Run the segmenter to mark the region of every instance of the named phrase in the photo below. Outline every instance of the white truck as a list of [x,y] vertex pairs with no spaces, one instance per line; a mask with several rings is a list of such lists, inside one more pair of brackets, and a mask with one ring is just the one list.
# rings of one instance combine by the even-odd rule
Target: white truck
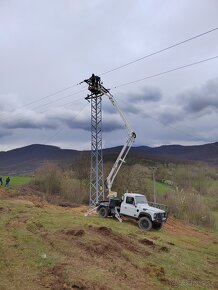
[[162,225],[167,221],[167,215],[168,215],[166,210],[160,209],[160,207],[164,208],[164,205],[156,204],[152,203],[153,206],[149,205],[149,203],[144,195],[136,193],[125,193],[122,200],[111,198],[107,201],[102,201],[97,204],[97,211],[100,217],[106,218],[107,216],[116,217],[121,223],[124,217],[133,219],[137,221],[140,228],[145,231],[149,231],[152,228],[157,230],[161,229]]

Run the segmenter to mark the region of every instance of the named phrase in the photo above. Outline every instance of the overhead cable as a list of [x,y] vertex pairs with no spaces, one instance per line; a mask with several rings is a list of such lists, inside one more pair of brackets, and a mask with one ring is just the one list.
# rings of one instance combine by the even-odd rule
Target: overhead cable
[[[83,89],[81,90],[76,92],[62,97],[51,101],[41,105],[31,108],[31,110],[33,110],[38,109],[43,107],[43,108],[47,107],[51,104],[69,97],[72,96],[76,95],[85,91],[87,89]],[[9,113],[10,112],[4,112],[4,116],[2,116],[0,116],[0,121],[1,119],[5,121],[6,120],[12,119],[10,118],[12,117],[8,117],[6,116],[5,118],[5,115]],[[22,108],[21,111],[18,112],[13,115],[14,117],[17,116],[24,114],[24,108]],[[65,106],[65,105],[73,103],[80,100],[82,98],[79,98],[72,101],[72,102],[59,105],[60,106]],[[49,110],[44,110],[46,111],[42,111],[45,112]],[[23,118],[19,119],[20,120]],[[42,113],[41,111],[40,113]]]
[[107,74],[125,67],[140,61],[150,57],[157,54],[161,53],[167,50],[169,50],[173,48],[188,42],[193,40],[197,38],[199,38],[203,36],[213,32],[217,30],[218,30],[217,26],[216,28],[209,30],[205,32],[192,37],[182,41],[169,46],[151,53],[139,58],[122,65],[121,65],[117,67],[104,72],[99,75],[101,76]]
[[111,88],[112,89],[117,89],[117,88],[133,84],[139,82],[149,79],[153,78],[166,74],[179,70],[190,67],[196,65],[200,64],[201,63],[207,62],[218,58],[218,55],[209,58],[197,61],[198,62],[191,63],[178,67],[165,71],[152,75],[144,77],[140,79],[135,80],[130,82],[122,83],[124,84],[117,85]]
[[56,91],[41,98],[26,104],[24,104],[25,107],[29,106],[40,101],[44,99],[46,99],[52,96],[54,96],[67,90],[75,87],[80,84],[75,84],[70,86],[69,86],[60,90]]
[[[207,34],[211,33],[217,30],[218,30],[218,28],[214,28],[212,29],[207,31],[180,42],[169,46],[165,48],[159,50],[144,56],[135,60],[129,62],[125,64],[112,69],[104,72],[100,74],[100,76],[104,75],[122,68],[152,56],[170,49],[185,43],[187,42],[203,36]],[[70,89],[75,87],[81,84],[82,83],[76,83],[62,89],[58,90],[39,99],[38,99],[26,104],[24,104],[24,107],[26,107],[30,106],[35,103],[39,102],[43,100],[56,95]]]

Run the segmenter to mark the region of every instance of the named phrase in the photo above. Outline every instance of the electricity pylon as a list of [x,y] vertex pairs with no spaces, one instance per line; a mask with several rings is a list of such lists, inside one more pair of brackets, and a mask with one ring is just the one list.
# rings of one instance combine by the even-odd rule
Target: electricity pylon
[[[90,192],[89,205],[92,207],[96,205],[99,201],[104,199],[104,186],[103,165],[102,142],[102,94],[97,90],[91,90],[92,94],[87,96],[86,98],[91,104],[91,158],[90,181]],[[90,80],[86,80],[90,87],[91,85]]]

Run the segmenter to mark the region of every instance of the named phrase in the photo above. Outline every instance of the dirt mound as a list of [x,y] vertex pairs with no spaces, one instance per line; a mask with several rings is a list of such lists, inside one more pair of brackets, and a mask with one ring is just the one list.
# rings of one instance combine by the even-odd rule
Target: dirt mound
[[150,247],[152,247],[153,250],[160,252],[169,252],[169,248],[165,246],[160,246],[156,244],[153,240],[150,240],[146,238],[142,238],[144,239],[140,239],[139,242],[142,244],[146,245]]
[[163,228],[163,231],[170,233],[168,234],[177,235],[184,235],[192,237],[194,236],[198,238],[200,237],[200,238],[208,236],[208,234],[207,233],[202,231],[195,226],[187,223],[183,221],[177,219],[173,217],[169,217],[166,223]]
[[140,243],[151,246],[152,244],[152,246],[156,244],[151,240],[145,238],[141,240],[139,240]]
[[104,226],[100,226],[102,227],[97,228],[97,231],[102,234],[111,235],[113,235],[112,229]]
[[[115,244],[116,245],[116,249],[120,249],[120,247],[121,247],[133,252],[134,253],[139,253],[141,248],[134,244],[133,240],[131,238],[125,237],[112,231],[112,229],[104,226],[100,226],[102,227],[90,227],[91,231],[101,235],[102,236],[107,239],[107,241],[111,240],[110,241],[111,244]],[[145,252],[144,253],[145,255]]]
[[76,283],[70,281],[70,279],[67,274],[66,268],[66,264],[60,264],[56,265],[44,275],[43,274],[41,285],[45,287],[46,288],[53,290],[63,290],[82,289],[88,289],[85,285],[80,282],[76,282]]
[[65,230],[61,230],[60,233],[61,233],[68,236],[72,236],[81,237],[85,235],[85,231],[81,229],[77,230],[73,229],[63,229]]

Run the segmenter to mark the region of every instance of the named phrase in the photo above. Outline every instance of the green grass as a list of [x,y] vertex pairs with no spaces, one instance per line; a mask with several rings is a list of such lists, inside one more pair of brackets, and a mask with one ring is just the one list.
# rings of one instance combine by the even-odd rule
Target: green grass
[[[155,183],[156,189],[156,193],[162,195],[172,190],[173,189],[172,186],[170,186],[164,183],[157,181]],[[151,192],[153,192],[153,181],[152,179],[148,179],[147,182],[148,187]]]
[[[10,186],[12,187],[16,187],[27,184],[33,179],[33,177],[25,176],[10,176]],[[3,185],[5,185],[5,183],[7,176],[3,176]]]
[[[175,224],[175,231],[168,231],[164,228],[160,231],[143,232],[133,223],[127,221],[120,223],[115,219],[110,218],[104,219],[94,216],[85,217],[83,213],[59,208],[30,206],[30,202],[12,199],[0,200],[0,289],[4,290],[21,289],[68,289],[63,287],[55,288],[48,283],[59,283],[59,282],[75,284],[75,288],[85,285],[95,285],[96,289],[155,289],[172,289],[174,284],[177,289],[215,289],[216,272],[215,266],[217,251],[216,236],[203,230],[193,229],[193,234],[185,228],[177,233]],[[57,233],[64,229],[81,229],[85,231],[85,235],[81,237],[62,236]],[[115,236],[103,235],[91,230],[102,226],[112,229]],[[139,241],[146,238],[153,241],[155,246],[143,245]],[[169,248],[169,253],[158,250],[163,246]],[[54,276],[54,268],[61,265],[61,269],[57,268],[57,281]],[[141,250],[138,252],[131,249],[131,245]],[[146,278],[148,285],[140,284]],[[120,279],[126,275],[125,280]],[[120,242],[117,237],[121,237]],[[46,253],[46,258],[42,257]]]
[[164,183],[156,181],[156,189],[159,194],[163,194],[168,192],[173,189],[172,188],[172,187]]

